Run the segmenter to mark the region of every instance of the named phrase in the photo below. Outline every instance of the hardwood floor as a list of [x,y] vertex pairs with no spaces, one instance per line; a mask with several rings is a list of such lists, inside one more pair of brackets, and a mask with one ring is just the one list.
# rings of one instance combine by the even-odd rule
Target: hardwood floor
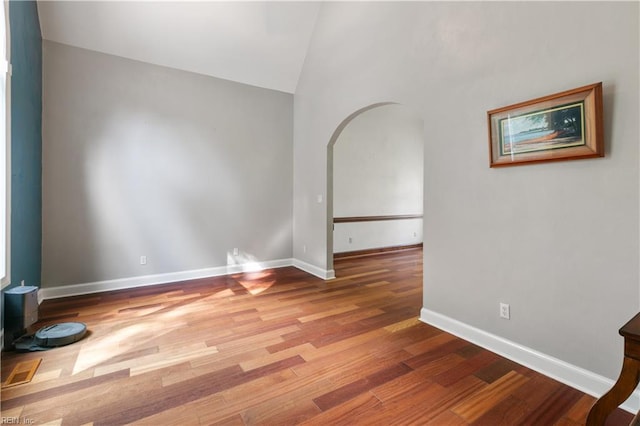
[[[41,305],[38,327],[55,322],[80,321],[88,325],[89,335],[75,344],[43,352],[2,354],[2,380],[6,379],[17,362],[37,358],[43,359],[32,382],[2,390],[2,416],[26,419],[33,424],[92,425],[140,424],[145,425],[271,424],[366,425],[409,424],[460,425],[582,425],[594,398],[417,320],[422,303],[422,253],[421,249],[336,261],[337,280],[325,282],[293,268],[289,268],[47,301]],[[619,409],[611,418],[611,424],[628,424],[633,416]]]

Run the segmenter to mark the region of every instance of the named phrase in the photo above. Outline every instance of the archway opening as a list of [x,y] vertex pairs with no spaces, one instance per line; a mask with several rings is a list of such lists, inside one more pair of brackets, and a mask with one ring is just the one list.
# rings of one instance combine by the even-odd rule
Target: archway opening
[[423,226],[424,126],[422,118],[410,108],[396,103],[386,102],[371,105],[354,112],[339,125],[328,144],[327,157],[327,265],[329,270],[334,270],[334,258],[353,255],[372,254],[421,246],[423,241]]

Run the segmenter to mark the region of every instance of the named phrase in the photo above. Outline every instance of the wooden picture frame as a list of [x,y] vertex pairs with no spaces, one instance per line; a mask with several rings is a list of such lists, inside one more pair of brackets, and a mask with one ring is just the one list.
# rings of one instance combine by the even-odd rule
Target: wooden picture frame
[[602,82],[589,85],[520,103],[488,111],[490,167],[510,166],[531,163],[604,157],[603,111],[602,102]]

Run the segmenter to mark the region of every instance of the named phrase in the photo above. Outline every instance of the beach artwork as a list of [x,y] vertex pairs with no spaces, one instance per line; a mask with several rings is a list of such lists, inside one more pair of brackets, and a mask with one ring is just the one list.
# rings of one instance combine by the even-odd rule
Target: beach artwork
[[602,83],[600,82],[487,111],[489,153],[489,167],[496,167],[520,165],[543,162],[573,160],[600,157],[605,155],[603,121]]
[[585,145],[584,116],[584,101],[549,108],[516,116],[508,116],[499,121],[499,145],[500,155],[515,155],[534,152],[554,150]]

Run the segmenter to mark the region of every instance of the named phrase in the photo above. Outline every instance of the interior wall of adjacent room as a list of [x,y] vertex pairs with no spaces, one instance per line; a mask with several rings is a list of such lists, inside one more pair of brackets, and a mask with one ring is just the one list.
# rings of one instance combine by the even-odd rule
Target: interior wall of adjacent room
[[[45,41],[44,46],[43,183],[43,286],[48,287],[225,266],[236,247],[240,255],[232,261],[263,261],[292,258],[292,95],[158,66]],[[146,256],[147,265],[141,265],[140,256]]]
[[[333,147],[333,217],[365,217],[378,216],[423,215],[423,121],[403,105],[384,105],[364,112],[352,120],[342,131]],[[422,219],[335,223],[334,232],[334,252],[338,253],[376,248],[417,244],[422,242]]]

